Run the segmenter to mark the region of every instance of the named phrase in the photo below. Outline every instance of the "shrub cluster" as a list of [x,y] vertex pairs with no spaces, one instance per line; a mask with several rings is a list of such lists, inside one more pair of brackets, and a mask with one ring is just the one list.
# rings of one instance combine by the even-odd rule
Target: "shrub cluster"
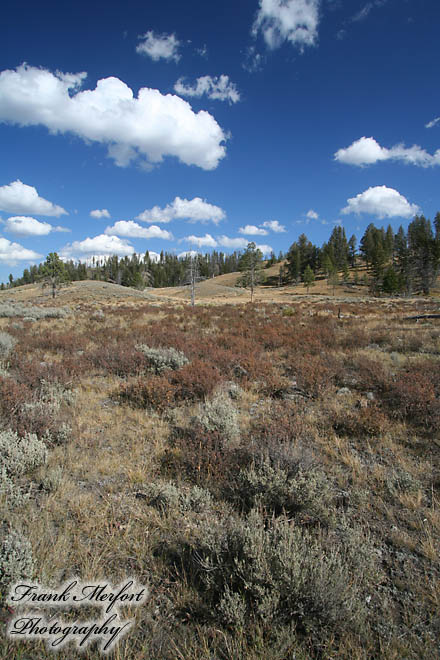
[[333,634],[348,630],[361,632],[366,615],[365,591],[377,578],[376,563],[370,546],[362,534],[346,529],[330,534],[319,532],[314,534],[282,517],[265,519],[255,509],[244,518],[229,520],[225,522],[203,521],[195,539],[184,545],[182,552],[184,569],[210,606],[206,613],[209,618],[213,614],[222,621],[223,625],[242,630],[250,624],[257,624],[269,633],[273,627],[296,625],[297,633],[307,633],[319,645],[331,630]]
[[0,317],[21,317],[34,320],[37,320],[45,318],[64,318],[69,314],[69,310],[64,308],[39,307],[33,306],[27,306],[15,303],[16,304],[4,303],[0,305]]
[[0,332],[0,359],[6,359],[14,347],[16,343],[16,339],[7,332]]
[[190,362],[183,352],[179,351],[172,347],[166,348],[154,348],[141,344],[135,347],[146,356],[149,369],[155,374],[160,375],[167,370],[177,370]]
[[[147,504],[156,508],[164,512],[176,513],[177,512],[182,514],[188,511],[193,511],[199,513],[208,509],[212,506],[212,497],[208,490],[195,486],[187,490],[180,489],[173,484],[168,482],[153,482],[144,487],[141,496],[145,499]],[[139,497],[139,493],[135,494]]]
[[9,531],[4,537],[0,544],[0,590],[4,593],[8,586],[24,579],[28,579],[33,576],[34,568],[34,562],[31,545],[25,537],[14,531]]
[[249,511],[256,507],[261,506],[270,513],[277,515],[285,513],[290,516],[296,515],[303,520],[310,521],[328,522],[330,517],[332,502],[332,492],[330,484],[324,473],[316,468],[305,470],[298,463],[295,470],[288,470],[272,464],[270,460],[266,458],[258,464],[254,464],[245,470],[241,470],[231,485],[230,496],[242,510]]
[[23,437],[19,437],[15,431],[0,431],[0,469],[3,467],[8,475],[17,477],[45,463],[47,459],[47,449],[44,443],[33,434],[27,434]]

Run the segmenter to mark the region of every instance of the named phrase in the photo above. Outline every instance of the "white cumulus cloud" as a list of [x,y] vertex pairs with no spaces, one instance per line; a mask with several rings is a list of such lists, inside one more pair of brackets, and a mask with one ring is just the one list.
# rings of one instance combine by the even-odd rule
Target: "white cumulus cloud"
[[178,258],[181,259],[191,257],[189,258],[193,258],[195,257],[199,254],[198,252],[193,250],[188,250],[190,251],[185,251],[178,254]]
[[286,232],[286,230],[285,226],[281,225],[277,220],[273,220],[271,221],[267,221],[263,222],[262,227],[264,227],[275,233],[282,233]]
[[140,226],[137,222],[131,221],[118,221],[112,226],[107,227],[104,231],[104,234],[109,235],[116,235],[134,238],[144,238],[148,239],[155,238],[159,238],[165,240],[173,240],[173,234],[155,225],[152,225],[147,228]]
[[246,235],[267,235],[268,231],[263,228],[260,228],[254,225],[247,225],[244,227],[239,228],[239,233]]
[[287,41],[301,49],[305,46],[312,46],[316,43],[318,34],[317,30],[319,21],[319,10],[320,0],[260,0],[260,6],[252,30],[254,37],[261,31],[267,45],[271,50],[277,48]]
[[106,209],[98,209],[90,211],[90,216],[97,219],[106,218],[110,218],[110,214],[108,210]]
[[95,142],[107,145],[109,157],[119,166],[124,167],[139,157],[141,165],[155,164],[161,162],[165,156],[174,156],[187,165],[195,165],[206,170],[215,169],[226,152],[223,142],[227,139],[225,134],[212,115],[205,111],[194,112],[189,103],[178,96],[170,94],[162,95],[157,89],[141,88],[136,97],[130,87],[116,77],[99,79],[94,90],[79,91],[87,74],[73,74],[55,73],[23,64],[15,70],[6,70],[0,73],[0,121],[8,122],[22,126],[45,125],[51,133],[73,133],[87,142]]
[[25,215],[30,214],[50,216],[58,217],[63,214],[68,214],[63,208],[39,196],[35,187],[22,183],[19,179],[7,185],[0,187],[0,209],[6,212]]
[[[224,247],[236,249],[246,249],[249,243],[248,239],[240,238],[231,238],[227,236],[223,235],[217,238],[219,245]],[[269,254],[273,251],[271,246],[267,245],[261,245],[257,244],[256,247],[264,254]]]
[[26,216],[14,216],[9,218],[4,222],[5,226],[5,231],[20,236],[43,236],[55,231],[68,232],[71,230],[63,227],[55,227],[48,223],[39,221],[32,217]]
[[60,257],[64,259],[71,259],[80,258],[84,256],[101,255],[112,256],[110,255],[128,256],[134,253],[135,251],[132,245],[116,236],[111,235],[102,234],[92,238],[88,237],[82,241],[75,241],[63,247],[60,251]]
[[380,145],[373,137],[366,137],[364,136],[351,144],[350,146],[344,149],[339,149],[335,154],[334,159],[340,162],[353,165],[361,166],[373,164],[380,161],[393,160],[401,161],[405,163],[423,167],[427,167],[440,165],[440,149],[436,151],[432,156],[419,146],[405,147],[403,144],[397,145],[389,149]]
[[191,244],[196,245],[200,248],[203,247],[217,247],[218,243],[210,234],[206,234],[200,237],[192,235],[185,237],[183,240]]
[[218,77],[212,77],[208,75],[200,77],[196,80],[194,85],[185,85],[184,78],[180,78],[174,85],[174,90],[180,95],[192,97],[200,97],[204,95],[213,100],[229,101],[229,103],[237,103],[240,99],[240,94],[237,89],[236,84],[230,81],[228,76],[223,74]]
[[216,224],[226,217],[225,212],[219,207],[211,204],[197,196],[191,200],[183,199],[176,197],[172,203],[163,208],[156,206],[149,210],[144,211],[135,218],[144,222],[168,223],[173,220],[180,219],[186,219],[192,222],[202,222],[211,221]]
[[263,254],[264,255],[269,255],[273,252],[273,248],[271,246],[263,244],[257,244],[256,246]]
[[307,212],[306,217],[311,220],[316,220],[319,218],[319,214],[312,209],[311,209]]
[[42,258],[42,255],[37,253],[32,250],[27,249],[17,243],[10,241],[4,237],[0,237],[0,263],[4,263],[12,266],[21,261],[32,262],[36,261]]
[[376,216],[381,219],[395,217],[411,218],[418,213],[420,209],[417,205],[409,203],[407,199],[396,190],[383,185],[369,188],[355,197],[347,200],[347,206],[341,210],[342,215],[351,213],[358,214],[364,213]]
[[141,41],[136,48],[136,52],[149,56],[155,61],[162,59],[169,60],[179,61],[181,57],[178,51],[181,42],[176,38],[175,34],[156,34],[151,30],[139,38]]

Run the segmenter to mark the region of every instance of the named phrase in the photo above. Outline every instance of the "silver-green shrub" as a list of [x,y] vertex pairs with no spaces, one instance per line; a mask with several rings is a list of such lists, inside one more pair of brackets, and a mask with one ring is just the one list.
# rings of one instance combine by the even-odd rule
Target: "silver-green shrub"
[[18,303],[16,304],[4,303],[0,305],[0,317],[21,317],[34,320],[46,318],[64,318],[69,314],[69,310],[62,308],[27,306]]
[[0,359],[5,359],[11,352],[15,345],[17,340],[12,336],[9,333],[1,331],[0,334]]
[[230,441],[238,437],[240,431],[239,424],[239,412],[225,392],[217,392],[212,399],[205,402],[199,406],[199,411],[192,421],[199,424],[208,432],[217,431],[225,440]]
[[16,432],[9,430],[4,431],[0,431],[0,469],[3,467],[9,476],[19,476],[45,463],[47,459],[47,449],[44,443],[34,434],[27,434],[23,437],[19,437]]
[[58,466],[48,470],[44,476],[41,483],[42,488],[49,493],[56,492],[60,486],[62,482],[63,472],[62,468]]
[[368,541],[361,533],[346,528],[339,533],[313,532],[293,524],[286,517],[266,518],[253,509],[246,518],[229,519],[223,523],[207,519],[202,521],[196,539],[189,542],[182,557],[189,557],[196,585],[210,602],[211,612],[215,612],[223,625],[241,628],[247,623],[253,622],[267,626],[288,626],[293,622],[308,631],[316,639],[325,639],[329,631],[361,630],[366,618],[366,597],[378,579],[377,558]]
[[51,429],[52,430],[47,429],[44,434],[42,438],[49,447],[53,445],[64,445],[68,443],[71,439],[72,435],[72,428],[68,423],[63,422],[59,427]]
[[184,513],[188,511],[201,512],[209,508],[212,504],[211,494],[206,490],[197,486],[192,487],[190,490],[186,491],[181,490],[171,483],[166,483],[152,482],[143,489],[142,496],[150,506],[157,508],[163,512],[173,512]]
[[50,406],[54,411],[58,411],[62,403],[65,403],[69,405],[73,404],[75,400],[75,393],[60,383],[55,381],[48,381],[44,379],[41,379],[40,384],[40,401]]
[[14,531],[10,531],[0,542],[0,587],[3,589],[21,580],[31,578],[34,571],[34,563],[31,545],[27,539],[23,536]]
[[13,481],[8,475],[5,468],[3,466],[0,470],[0,502],[8,509],[14,509],[23,505],[28,499],[27,493],[24,493],[20,486]]
[[240,508],[248,511],[259,505],[276,514],[284,512],[294,515],[296,513],[304,513],[309,517],[322,522],[328,522],[331,510],[332,491],[330,483],[323,472],[315,468],[305,470],[298,466],[294,473],[277,466],[273,466],[267,458],[259,464],[240,471],[234,484],[232,496]]
[[171,347],[169,348],[154,348],[142,344],[135,347],[136,349],[143,353],[148,359],[150,370],[159,375],[168,370],[176,370],[189,363],[189,361],[183,352]]

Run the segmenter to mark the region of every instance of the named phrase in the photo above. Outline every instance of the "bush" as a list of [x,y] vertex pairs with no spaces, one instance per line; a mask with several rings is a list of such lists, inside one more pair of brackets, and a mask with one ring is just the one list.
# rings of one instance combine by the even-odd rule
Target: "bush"
[[193,579],[194,585],[201,590],[209,604],[208,616],[218,617],[222,625],[240,628],[256,622],[269,633],[273,628],[295,623],[298,631],[311,635],[311,640],[323,642],[330,632],[338,634],[345,630],[361,631],[366,615],[364,591],[377,577],[374,555],[365,538],[355,531],[345,528],[334,534],[312,534],[307,530],[291,524],[286,518],[265,519],[253,509],[245,519],[237,519],[215,524],[210,520],[202,523],[196,539],[182,550],[190,564],[184,569]]
[[150,370],[160,376],[165,370],[176,370],[182,367],[189,362],[188,358],[184,354],[184,353],[173,348],[155,348],[140,344],[135,348],[146,356]]
[[68,315],[69,310],[62,308],[39,307],[33,306],[28,306],[17,304],[3,303],[5,304],[0,304],[0,317],[22,317],[29,320],[33,320],[45,318],[64,318]]
[[188,511],[193,511],[199,513],[211,507],[212,503],[211,494],[206,490],[197,486],[192,487],[189,491],[183,491],[170,483],[153,483],[148,484],[143,490],[141,498],[145,497],[147,504],[156,508],[162,511],[184,513]]
[[152,408],[157,411],[163,413],[174,404],[175,394],[175,390],[168,380],[165,376],[152,376],[148,379],[140,378],[129,384],[123,384],[115,394],[115,396],[135,407],[142,408]]
[[0,332],[0,359],[5,359],[10,353],[15,345],[17,340],[7,332]]
[[31,578],[34,571],[34,564],[31,545],[27,539],[14,531],[10,531],[4,538],[0,546],[0,587],[2,591],[11,585],[21,580]]
[[241,454],[239,450],[230,448],[228,443],[218,431],[208,431],[198,423],[194,423],[190,428],[174,428],[170,441],[170,446],[165,452],[162,458],[162,469],[173,478],[186,478],[197,484],[206,484],[211,489],[220,483],[223,489],[224,483],[229,481],[238,471],[241,465]]
[[331,412],[329,418],[333,428],[338,435],[352,437],[378,437],[389,429],[390,425],[390,421],[378,405],[368,405],[367,407],[363,407],[351,409],[342,409]]
[[0,469],[4,468],[6,472],[9,476],[19,476],[45,463],[47,458],[47,450],[45,444],[41,441],[33,434],[27,434],[23,437],[19,437],[15,431],[0,431]]
[[63,472],[62,468],[58,466],[51,469],[47,471],[42,480],[41,486],[46,492],[51,493],[56,492],[60,486],[62,482]]
[[197,359],[169,375],[169,380],[175,387],[175,401],[182,401],[187,400],[191,401],[202,400],[212,394],[221,381],[221,376],[219,370],[213,365],[202,360]]
[[230,441],[238,437],[239,433],[238,412],[228,396],[221,392],[217,392],[213,398],[200,405],[198,414],[192,420],[192,424],[196,423],[202,426],[208,432],[215,431],[219,433],[225,440]]
[[328,522],[330,510],[332,495],[329,481],[323,473],[316,469],[303,470],[299,465],[294,472],[271,465],[270,461],[266,459],[258,465],[253,465],[245,470],[241,470],[232,485],[231,492],[232,499],[244,510],[248,511],[257,506],[263,506],[268,512],[277,515],[284,513],[291,515],[298,515],[303,519],[324,522]]
[[23,491],[9,476],[5,468],[1,466],[0,471],[0,498],[3,502],[6,508],[12,509],[20,507],[27,501],[28,497]]
[[404,420],[416,426],[436,431],[440,428],[440,386],[437,363],[423,362],[412,366],[404,372],[399,374],[395,380],[391,383],[385,397],[385,401],[393,417]]

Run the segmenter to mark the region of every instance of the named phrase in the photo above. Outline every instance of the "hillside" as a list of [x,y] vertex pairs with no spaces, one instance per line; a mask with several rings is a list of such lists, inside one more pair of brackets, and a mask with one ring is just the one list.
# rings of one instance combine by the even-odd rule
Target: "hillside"
[[[73,282],[59,290],[55,304],[62,304],[66,301],[74,303],[86,302],[94,300],[111,303],[119,301],[155,301],[159,304],[166,301],[174,301],[180,303],[189,302],[190,298],[189,286],[157,288],[148,288],[142,291],[110,283],[92,280]],[[311,287],[308,294],[303,284],[278,286],[278,276],[280,264],[276,264],[262,270],[266,282],[256,288],[255,302],[271,302],[288,303],[307,296],[329,298],[336,300],[370,298],[367,286],[360,285],[353,285],[354,270],[350,270],[350,284],[346,285],[342,281],[334,287],[328,285],[327,280],[320,275]],[[250,297],[249,291],[235,285],[242,274],[237,272],[222,275],[199,282],[196,286],[196,302],[200,303],[233,304],[248,302]],[[50,288],[42,289],[38,284],[30,284],[0,291],[0,301],[9,299],[16,301],[52,301]],[[440,296],[440,277],[432,290],[431,297],[436,298]],[[359,278],[364,274],[366,268],[358,267]]]

